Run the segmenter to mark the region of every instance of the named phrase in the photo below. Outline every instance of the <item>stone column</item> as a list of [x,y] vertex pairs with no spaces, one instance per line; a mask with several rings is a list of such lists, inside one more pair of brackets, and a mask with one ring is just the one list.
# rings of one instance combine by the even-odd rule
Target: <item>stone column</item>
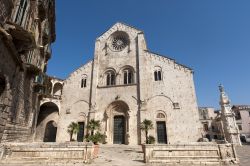
[[221,117],[223,125],[223,128],[225,136],[225,140],[230,143],[235,144],[241,145],[240,136],[240,134],[238,128],[236,124],[235,116],[231,108],[230,101],[227,95],[224,90],[223,86],[221,84],[219,87],[220,93],[220,97],[221,113]]

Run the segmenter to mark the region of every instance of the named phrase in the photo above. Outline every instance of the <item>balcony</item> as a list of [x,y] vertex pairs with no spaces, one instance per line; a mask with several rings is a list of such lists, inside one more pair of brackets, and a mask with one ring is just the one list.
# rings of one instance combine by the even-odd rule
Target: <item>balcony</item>
[[32,88],[34,88],[34,92],[37,93],[43,93],[44,89],[44,75],[42,74],[38,75],[35,77],[34,83],[34,87]]
[[13,42],[17,51],[18,52],[20,53],[34,49],[36,46],[35,38],[35,34],[33,32],[29,31],[21,26],[15,23],[7,21],[4,27],[5,30],[11,35],[12,39]]
[[41,52],[39,49],[35,49],[31,51],[29,51],[29,52],[26,56],[26,58],[24,64],[28,72],[34,75],[38,75],[41,71],[41,69],[38,65],[37,61],[39,61],[39,59],[36,59],[40,56]]

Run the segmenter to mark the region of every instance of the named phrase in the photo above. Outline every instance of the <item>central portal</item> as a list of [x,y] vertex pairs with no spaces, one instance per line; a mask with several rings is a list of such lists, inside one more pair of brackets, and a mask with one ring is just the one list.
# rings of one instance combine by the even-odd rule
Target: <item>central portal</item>
[[127,104],[123,101],[119,100],[117,100],[108,105],[105,112],[104,113],[104,121],[106,121],[105,130],[107,144],[129,144],[129,116],[129,108]]
[[113,142],[115,144],[125,144],[125,120],[124,116],[115,116],[114,119],[114,131],[113,129],[114,133]]

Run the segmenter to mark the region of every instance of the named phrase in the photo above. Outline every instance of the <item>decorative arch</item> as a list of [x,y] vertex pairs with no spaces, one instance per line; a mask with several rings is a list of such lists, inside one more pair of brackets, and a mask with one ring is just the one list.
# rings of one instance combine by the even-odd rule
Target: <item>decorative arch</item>
[[153,97],[149,97],[149,98],[144,100],[145,103],[146,101],[146,103],[153,99],[157,97],[163,97],[170,101],[172,104],[173,109],[180,109],[180,106],[178,102],[174,102],[170,97],[162,93],[161,94],[152,96]]
[[35,140],[38,141],[51,142],[55,142],[56,136],[57,124],[59,116],[59,108],[55,103],[51,102],[46,102],[42,104],[41,104],[39,112],[36,119],[37,119],[36,124],[36,133]]
[[131,65],[126,65],[122,67],[121,67],[118,72],[120,74],[122,74],[122,71],[125,69],[131,69],[131,70],[134,74],[135,72],[134,66],[133,68]]
[[167,117],[164,111],[156,111],[156,119],[166,120]]
[[[85,100],[79,100],[75,102],[66,110],[67,115],[68,114],[74,113],[71,111],[75,109],[74,108],[76,109],[78,105],[79,108],[78,104],[83,103],[84,103],[84,105],[80,105],[80,107],[84,107],[86,106],[85,112],[81,110],[85,110],[83,108],[79,111],[77,113],[77,118],[81,119],[83,119],[79,117],[84,117],[85,120],[87,116],[86,114],[88,113],[89,109],[89,102],[88,102]],[[91,109],[93,108],[92,106]],[[75,110],[74,112],[76,112]]]
[[106,72],[111,71],[115,73],[116,73],[116,70],[112,67],[107,67],[102,74],[103,76]]
[[[124,144],[128,144],[129,142],[129,106],[124,101],[118,100],[119,101],[115,101],[109,104],[104,113],[105,131],[107,138],[107,142],[117,144],[115,143]],[[121,123],[120,128],[121,129],[117,130],[117,120],[121,122],[118,123]],[[121,135],[118,138],[117,135],[119,134],[119,131]],[[119,138],[122,138],[122,140],[119,140]]]

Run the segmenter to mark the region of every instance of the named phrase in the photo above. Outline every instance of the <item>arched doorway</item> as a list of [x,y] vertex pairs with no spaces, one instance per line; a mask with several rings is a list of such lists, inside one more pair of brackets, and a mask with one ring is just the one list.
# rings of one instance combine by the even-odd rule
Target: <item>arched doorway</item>
[[114,101],[116,102],[112,102],[107,108],[104,115],[106,123],[105,131],[106,133],[107,138],[107,142],[113,144],[129,144],[129,139],[128,141],[129,135],[129,108],[127,104],[125,102],[121,101]]
[[40,106],[40,110],[37,118],[36,131],[36,133],[35,140],[41,142],[55,142],[56,140],[57,123],[58,121],[59,115],[59,109],[57,105],[55,103],[51,102],[46,102]]
[[167,131],[166,120],[166,116],[164,111],[157,111],[156,118],[156,131],[157,139],[157,143],[161,144],[165,144],[169,143],[167,141]]
[[43,142],[55,142],[56,140],[57,125],[56,122],[52,121],[49,121],[46,125],[45,130]]

